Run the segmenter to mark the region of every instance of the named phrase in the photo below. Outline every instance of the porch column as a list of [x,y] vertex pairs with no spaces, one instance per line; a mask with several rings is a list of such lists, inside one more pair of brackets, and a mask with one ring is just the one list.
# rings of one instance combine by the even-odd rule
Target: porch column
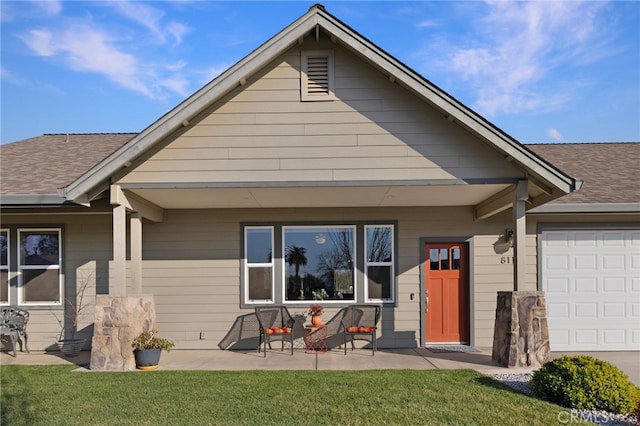
[[131,264],[132,290],[133,294],[140,294],[142,291],[142,218],[139,212],[132,212],[130,216],[130,224]]
[[513,211],[514,233],[513,237],[514,259],[514,291],[524,288],[526,276],[526,203],[528,196],[528,181],[522,180],[517,183],[515,194],[515,199],[513,203]]
[[515,291],[502,291],[497,293],[496,315],[494,329],[494,336],[492,352],[492,360],[505,367],[519,367],[538,368],[550,359],[550,351],[548,329],[546,314],[546,302],[543,291],[521,291],[525,288],[526,270],[526,229],[525,204],[528,198],[528,187],[526,179],[517,183],[513,203],[513,213],[514,233],[513,237],[514,259],[513,285]]
[[109,281],[109,294],[115,296],[121,296],[126,294],[126,207],[122,205],[115,205],[113,208],[113,275]]

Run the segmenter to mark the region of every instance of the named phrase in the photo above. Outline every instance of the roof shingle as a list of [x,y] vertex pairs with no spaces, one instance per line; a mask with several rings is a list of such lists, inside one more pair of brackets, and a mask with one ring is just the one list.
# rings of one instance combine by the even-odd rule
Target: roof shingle
[[0,145],[0,194],[7,195],[27,194],[31,195],[40,194],[57,194],[57,189],[66,186],[135,136],[137,133],[106,133],[102,134],[48,134],[8,144]]
[[564,196],[551,202],[555,204],[584,203],[635,203],[640,202],[640,143],[560,143],[558,144],[530,144],[525,146],[541,157],[577,180],[585,181],[579,191]]

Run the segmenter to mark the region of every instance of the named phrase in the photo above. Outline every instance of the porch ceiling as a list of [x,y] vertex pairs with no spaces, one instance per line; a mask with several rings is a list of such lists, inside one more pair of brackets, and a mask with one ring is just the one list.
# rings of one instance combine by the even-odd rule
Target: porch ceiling
[[394,186],[363,186],[315,187],[278,187],[206,188],[161,188],[145,189],[127,188],[127,191],[132,192],[164,209],[249,208],[318,207],[382,207],[405,206],[453,206],[476,205],[510,186],[509,184],[486,184],[482,185]]

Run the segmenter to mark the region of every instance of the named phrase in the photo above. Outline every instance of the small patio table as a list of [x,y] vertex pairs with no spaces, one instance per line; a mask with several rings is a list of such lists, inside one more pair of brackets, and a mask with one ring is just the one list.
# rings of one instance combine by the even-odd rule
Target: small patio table
[[324,323],[316,326],[310,325],[305,325],[304,329],[305,329],[304,339],[305,345],[305,352],[310,353],[327,352],[327,327]]

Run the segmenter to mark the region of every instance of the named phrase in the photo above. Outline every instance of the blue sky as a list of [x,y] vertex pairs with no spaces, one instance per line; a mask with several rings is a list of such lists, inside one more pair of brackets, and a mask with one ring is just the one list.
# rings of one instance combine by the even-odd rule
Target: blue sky
[[[483,2],[477,1],[463,2],[370,2],[324,1],[328,11],[398,59],[523,143],[555,142],[639,141],[640,135],[640,2]],[[86,2],[78,1],[1,1],[1,143],[5,143],[49,133],[139,132],[307,11],[314,2],[130,1]]]

